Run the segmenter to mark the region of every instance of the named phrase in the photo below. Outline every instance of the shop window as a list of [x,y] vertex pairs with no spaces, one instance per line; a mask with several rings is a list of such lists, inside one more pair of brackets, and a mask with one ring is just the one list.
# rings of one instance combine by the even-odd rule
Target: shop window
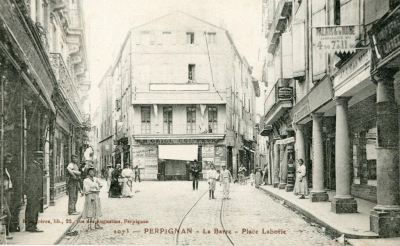
[[195,36],[193,32],[189,32],[187,33],[186,34],[186,43],[189,44],[194,44],[195,40],[194,42]]
[[196,132],[196,107],[194,106],[189,106],[191,107],[187,107],[187,134],[195,134]]
[[141,107],[141,133],[144,134],[150,134],[151,132],[151,122],[150,111],[150,107],[146,106],[147,107]]
[[172,107],[170,106],[168,107],[164,107],[163,110],[163,122],[164,120],[163,130],[164,134],[171,134],[173,133],[172,129],[172,119],[173,121],[172,112]]
[[208,123],[209,133],[217,133],[218,125],[218,114],[217,107],[215,106],[210,106],[208,109]]

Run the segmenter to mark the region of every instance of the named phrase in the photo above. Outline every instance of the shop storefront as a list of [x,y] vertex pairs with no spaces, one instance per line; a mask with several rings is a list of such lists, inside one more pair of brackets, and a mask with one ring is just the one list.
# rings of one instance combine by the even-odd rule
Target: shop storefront
[[[187,180],[191,179],[190,173],[190,169],[195,162],[199,165],[202,172],[202,178],[206,178],[206,170],[209,170],[212,163],[219,170],[224,163],[226,165],[228,152],[222,135],[218,137],[203,139],[194,139],[189,137],[183,138],[179,138],[179,136],[166,136],[165,138],[155,137],[151,137],[151,139],[143,137],[136,137],[133,141],[134,144],[131,147],[131,160],[133,166],[138,166],[141,171],[141,178],[145,180]],[[198,155],[192,160],[182,160],[170,158],[168,159],[160,158],[159,151],[159,147],[162,145],[197,145]]]

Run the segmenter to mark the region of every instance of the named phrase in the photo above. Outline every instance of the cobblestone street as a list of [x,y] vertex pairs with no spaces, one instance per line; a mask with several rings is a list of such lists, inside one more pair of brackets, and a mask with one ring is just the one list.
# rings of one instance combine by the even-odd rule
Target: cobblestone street
[[[134,190],[139,190],[133,198],[109,199],[104,187],[101,193],[102,211],[104,215],[100,218],[108,223],[102,224],[103,229],[86,232],[87,223],[78,223],[73,230],[79,231],[79,236],[68,236],[63,239],[60,244],[159,244],[166,244],[171,245],[176,244],[176,237],[175,232],[186,213],[193,207],[192,211],[185,218],[180,228],[180,233],[177,239],[180,245],[230,245],[229,239],[220,230],[223,230],[220,219],[222,188],[218,184],[216,194],[217,200],[208,200],[207,182],[200,182],[198,191],[192,191],[191,182],[185,181],[174,181],[170,182],[150,182],[134,183]],[[230,231],[233,242],[238,245],[338,245],[316,227],[310,225],[297,214],[275,201],[260,190],[249,185],[245,186],[231,185],[231,200],[226,201],[224,207],[223,222],[226,230]],[[279,233],[277,234],[268,234],[269,229]],[[131,222],[136,220],[144,222],[139,224]],[[193,206],[199,199],[199,203]],[[219,230],[217,234],[215,230]]]

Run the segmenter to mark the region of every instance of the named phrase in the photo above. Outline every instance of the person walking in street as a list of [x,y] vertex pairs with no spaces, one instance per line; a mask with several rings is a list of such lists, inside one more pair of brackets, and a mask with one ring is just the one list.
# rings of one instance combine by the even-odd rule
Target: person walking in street
[[138,181],[141,182],[140,175],[140,168],[139,170],[138,165],[136,165],[135,168],[135,183],[137,178],[138,178]]
[[43,163],[43,151],[35,151],[34,154],[34,160],[32,164],[28,164],[25,175],[26,175],[25,182],[25,189],[24,189],[27,199],[25,214],[25,230],[31,232],[44,232],[37,228],[38,217],[41,206],[41,202],[43,195],[42,185],[43,173],[42,167]]
[[253,171],[253,169],[250,174],[250,180],[251,186],[253,186],[255,181],[255,175]]
[[196,161],[195,161],[191,169],[191,171],[193,179],[193,190],[198,190],[198,183],[200,171],[200,169]]
[[68,205],[68,214],[71,215],[75,215],[79,214],[76,210],[76,205],[78,197],[78,191],[83,189],[80,188],[81,172],[80,172],[77,164],[78,160],[78,159],[77,155],[72,154],[71,157],[72,162],[68,164],[67,169],[67,175],[69,176],[69,180],[67,184],[68,194],[69,198]]
[[268,184],[268,167],[269,169],[268,162],[265,166],[263,176],[263,184],[266,185]]
[[110,193],[110,197],[113,198],[117,198],[121,197],[121,188],[119,184],[119,180],[121,172],[120,167],[121,169],[121,165],[119,164],[117,164],[116,168],[112,171],[111,178]]
[[214,195],[216,184],[216,180],[217,180],[219,175],[215,169],[215,167],[212,163],[210,166],[211,169],[208,171],[208,175],[209,193],[209,199],[216,199]]
[[113,168],[111,163],[109,163],[107,167],[108,167],[107,170],[107,187],[108,197],[110,197],[110,189],[112,177],[112,173],[114,169],[115,168]]
[[20,177],[20,172],[16,167],[13,162],[13,155],[7,152],[4,157],[4,163],[5,169],[9,182],[9,189],[7,193],[7,201],[10,214],[9,228],[9,232],[20,232],[20,219],[19,221],[20,216],[21,204],[20,197],[17,192],[18,188],[18,185],[21,181],[16,177]]
[[247,170],[246,169],[243,165],[244,164],[240,164],[239,171],[239,184],[242,185],[244,184],[245,178],[245,174]]
[[308,196],[309,194],[307,178],[306,173],[306,167],[305,167],[303,159],[299,159],[298,161],[299,165],[297,171],[295,184],[294,193],[296,195],[301,195],[300,198],[301,199],[305,199],[305,196]]
[[88,176],[84,180],[84,185],[83,192],[85,195],[85,199],[84,208],[82,214],[82,218],[89,220],[88,227],[88,231],[93,229],[92,225],[93,220],[95,223],[94,229],[103,229],[98,223],[98,219],[102,216],[100,200],[99,195],[100,190],[102,186],[101,182],[95,177],[95,170],[92,166],[87,169]]
[[133,176],[133,171],[130,167],[130,165],[129,163],[125,163],[125,166],[121,173],[121,176],[123,179],[124,180],[122,190],[122,197],[124,197],[131,198],[133,195],[132,184],[133,184],[132,180]]
[[223,199],[230,199],[229,196],[229,192],[230,184],[232,180],[232,176],[229,170],[226,169],[226,165],[224,163],[222,166],[222,171],[220,175],[220,181],[222,182],[223,186]]

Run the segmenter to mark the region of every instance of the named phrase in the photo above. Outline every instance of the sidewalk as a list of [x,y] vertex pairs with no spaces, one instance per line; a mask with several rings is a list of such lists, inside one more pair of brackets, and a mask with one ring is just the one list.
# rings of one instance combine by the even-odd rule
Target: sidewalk
[[[58,243],[67,231],[71,228],[75,221],[79,219],[80,215],[68,215],[68,196],[64,196],[58,200],[54,206],[49,206],[43,213],[39,213],[39,218],[38,229],[45,231],[41,233],[33,233],[25,231],[25,226],[22,222],[25,216],[25,206],[23,206],[21,210],[20,217],[21,232],[17,232],[11,233],[14,239],[7,240],[7,244],[14,245],[53,245]],[[84,201],[84,197],[81,197],[78,193],[78,199],[76,207],[78,212],[82,212],[83,208]],[[67,223],[67,220],[70,220],[70,223]],[[59,223],[56,222],[58,219]]]
[[[378,238],[379,235],[370,231],[370,218],[369,216],[370,212],[376,204],[365,200],[356,198],[358,206],[358,213],[350,214],[338,214],[331,212],[331,202],[325,202],[313,203],[306,199],[299,199],[299,196],[295,196],[292,192],[286,192],[286,190],[274,188],[270,185],[266,186],[260,186],[260,188],[269,194],[277,198],[285,201],[285,203],[310,219],[314,222],[332,231],[336,235],[340,235],[344,234],[347,239],[351,238],[356,239],[371,239]],[[335,192],[331,191],[327,192],[331,201],[335,195]],[[399,238],[397,245],[400,245],[400,240]],[[379,239],[380,245],[382,245],[381,239]]]

